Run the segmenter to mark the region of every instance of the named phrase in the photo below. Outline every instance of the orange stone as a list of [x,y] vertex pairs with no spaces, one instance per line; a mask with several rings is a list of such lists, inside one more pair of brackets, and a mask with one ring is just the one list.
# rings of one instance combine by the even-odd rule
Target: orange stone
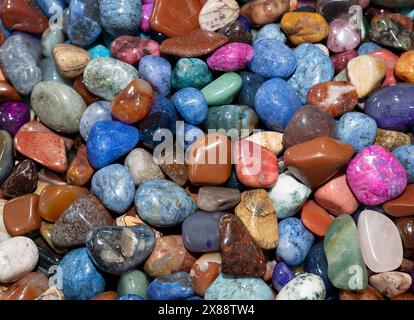
[[4,224],[8,233],[13,237],[25,235],[33,231],[40,229],[41,224],[41,220],[38,209],[39,201],[39,196],[35,194],[29,194],[19,197],[15,198],[9,201],[5,204],[3,214]]
[[34,300],[44,293],[49,287],[49,280],[44,274],[36,272],[31,272],[19,280],[8,288],[8,290],[0,294],[0,300]]
[[390,201],[386,202],[383,206],[385,212],[392,216],[397,217],[405,217],[414,215],[414,184],[410,184],[403,193],[398,197]]
[[410,292],[405,292],[407,293],[403,293],[392,298],[389,300],[414,300],[414,294]]
[[312,200],[308,200],[304,205],[301,212],[301,218],[302,222],[308,230],[317,235],[323,238],[330,224],[334,219],[327,211]]
[[150,84],[146,81],[142,79],[136,79],[138,80],[133,80],[112,100],[112,115],[117,119],[125,123],[130,124],[136,123],[145,117],[150,112],[154,98],[154,92]]
[[86,150],[86,146],[83,144],[78,148],[77,153],[75,157],[71,163],[67,172],[66,177],[68,184],[82,186],[88,183],[94,173],[94,170],[90,164],[87,158]]
[[63,185],[48,185],[42,192],[39,199],[39,213],[41,217],[45,220],[49,222],[56,222],[64,211],[77,199],[81,196],[88,193],[88,189],[81,187],[77,186]]
[[190,276],[192,280],[192,283],[195,293],[201,296],[204,296],[206,290],[217,277],[221,270],[221,258],[220,253],[206,253],[199,258],[194,264],[190,272]]
[[151,29],[162,33],[169,37],[173,37],[185,35],[194,30],[199,28],[198,18],[202,7],[200,0],[175,0],[173,4],[170,0],[156,0],[150,22]]
[[386,49],[381,49],[379,50],[368,54],[371,56],[381,59],[386,63],[386,67],[387,69],[385,78],[382,84],[382,88],[388,85],[392,85],[397,83],[397,81],[394,74],[395,66],[398,61],[399,57],[390,51]]
[[394,67],[394,72],[397,77],[402,80],[406,82],[414,83],[414,50],[410,50],[402,54],[397,61]]
[[350,291],[340,290],[339,293],[339,300],[384,300],[384,298],[378,290],[373,287],[369,285],[366,289],[355,291]]
[[107,291],[98,295],[91,299],[89,300],[117,300],[118,298],[118,296],[117,292],[113,291]]
[[100,100],[100,98],[92,93],[87,89],[85,84],[84,82],[83,75],[79,75],[75,80],[73,84],[73,88],[82,98],[87,106],[88,106],[95,102]]
[[10,84],[6,81],[0,81],[0,104],[10,101],[20,101],[21,99],[21,97],[11,84]]
[[232,166],[231,160],[231,142],[226,136],[215,133],[210,134],[198,137],[194,143],[192,144],[188,159],[188,177],[191,183],[202,185],[218,185],[224,183],[230,178]]

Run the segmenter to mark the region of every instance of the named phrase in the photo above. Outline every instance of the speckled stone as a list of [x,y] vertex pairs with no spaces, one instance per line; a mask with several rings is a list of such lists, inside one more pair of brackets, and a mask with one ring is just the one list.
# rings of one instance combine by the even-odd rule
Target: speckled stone
[[172,68],[170,63],[165,59],[161,57],[153,56],[145,56],[140,60],[139,65],[139,74],[141,78],[147,81],[151,84],[155,91],[164,96],[168,95],[171,89],[171,84]]
[[182,58],[177,61],[174,67],[172,75],[172,87],[176,89],[180,89],[184,88],[193,87],[199,89],[201,89],[213,81],[213,77],[207,65],[203,60],[196,58]]
[[199,23],[201,29],[211,31],[215,31],[223,27],[227,24],[237,19],[240,12],[240,8],[238,4],[235,0],[207,0],[207,1],[202,8],[199,14]]
[[325,286],[323,280],[317,275],[309,273],[305,273],[299,275],[293,279],[285,286],[281,290],[277,296],[275,300],[324,300],[326,293]]
[[397,148],[404,145],[411,145],[411,137],[408,135],[401,132],[390,130],[378,129],[376,137],[374,143],[375,145],[379,145],[384,147],[391,151],[392,151]]
[[178,272],[158,277],[150,283],[147,289],[147,293],[148,299],[153,300],[182,300],[187,298],[193,295],[193,289],[190,276],[187,272]]
[[154,162],[153,157],[149,152],[144,149],[140,148],[136,148],[129,153],[125,160],[125,166],[130,172],[136,186],[146,181],[156,179],[163,179],[164,175],[161,169],[158,164]]

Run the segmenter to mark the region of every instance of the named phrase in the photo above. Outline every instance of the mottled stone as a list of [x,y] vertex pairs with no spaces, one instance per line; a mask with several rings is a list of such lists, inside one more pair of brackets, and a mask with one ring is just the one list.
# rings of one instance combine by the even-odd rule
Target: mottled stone
[[233,188],[229,188],[209,186],[205,186],[200,188],[198,193],[197,204],[198,208],[205,211],[212,212],[222,211],[230,209],[235,207],[240,201],[241,194],[239,190]]
[[111,44],[111,48],[110,48],[112,57],[132,65],[137,65],[143,56],[150,55],[159,56],[160,54],[159,44],[153,40],[141,37],[129,36],[124,35],[116,38]]
[[208,288],[218,276],[220,272],[221,266],[221,257],[219,253],[206,253],[201,256],[193,265],[189,273],[195,293],[203,297]]
[[200,11],[198,20],[201,29],[211,31],[215,31],[223,27],[227,24],[237,19],[240,12],[240,8],[238,4],[235,0],[207,0]]
[[342,52],[354,49],[358,46],[361,41],[360,31],[350,22],[346,20],[342,19],[334,19],[329,25],[329,33],[327,41],[327,47],[333,52]]
[[38,176],[37,173],[37,169],[33,161],[26,159],[21,162],[14,167],[11,173],[1,186],[2,191],[4,196],[8,198],[13,198],[21,196],[33,192],[36,188]]
[[246,71],[242,71],[239,75],[241,76],[243,82],[242,87],[238,96],[238,100],[240,104],[249,106],[250,108],[255,109],[255,97],[257,92],[260,87],[267,79],[254,73]]
[[379,291],[383,295],[389,298],[393,298],[408,291],[411,285],[412,281],[410,275],[406,273],[398,272],[392,271],[394,272],[386,272],[378,274],[372,275],[369,279],[369,283]]
[[180,153],[177,154],[177,152],[173,150],[166,150],[165,153],[161,152],[158,157],[156,157],[157,161],[156,162],[164,173],[165,175],[169,177],[172,181],[181,186],[185,185],[188,179],[188,172],[187,167],[184,160],[184,154]]
[[63,76],[67,78],[75,78],[83,74],[83,72],[86,66],[91,60],[89,53],[85,50],[76,46],[68,44],[58,44],[53,47],[53,56],[60,71]]
[[334,65],[336,73],[340,72],[344,70],[346,71],[347,66],[349,61],[358,56],[358,54],[356,50],[350,50],[342,52],[336,53],[329,57]]
[[401,132],[390,130],[378,129],[374,144],[382,146],[392,151],[397,148],[404,145],[411,145],[411,137],[408,135]]
[[142,58],[139,63],[139,74],[141,78],[149,82],[155,91],[164,96],[166,96],[170,93],[171,87],[171,81],[172,69],[171,65],[168,60],[164,59],[165,58],[149,55]]
[[79,126],[79,130],[82,137],[87,142],[89,135],[90,131],[92,127],[97,121],[102,120],[112,120],[111,111],[111,106],[110,102],[104,101],[97,101],[88,106],[88,107],[83,113],[80,120]]
[[325,298],[326,292],[324,283],[320,277],[316,275],[309,273],[305,273],[297,276],[284,286],[279,293],[276,298],[276,300],[324,300]]
[[64,300],[64,295],[62,291],[55,286],[51,287],[45,291],[38,297],[35,300],[57,301]]
[[94,94],[89,91],[86,87],[83,77],[83,75],[81,75],[74,80],[73,84],[73,88],[82,98],[85,102],[87,106],[89,106],[96,102],[100,100],[100,98]]
[[140,148],[138,148],[131,151],[128,155],[125,160],[125,165],[130,172],[136,186],[146,181],[156,179],[163,179],[164,175],[158,164],[154,162],[153,157],[149,152]]
[[414,51],[410,50],[402,54],[399,58],[394,67],[394,72],[397,77],[402,80],[406,82],[414,83]]
[[172,77],[172,87],[178,89],[193,87],[199,89],[201,89],[213,81],[213,77],[207,65],[203,60],[196,58],[182,58],[177,61],[173,70]]

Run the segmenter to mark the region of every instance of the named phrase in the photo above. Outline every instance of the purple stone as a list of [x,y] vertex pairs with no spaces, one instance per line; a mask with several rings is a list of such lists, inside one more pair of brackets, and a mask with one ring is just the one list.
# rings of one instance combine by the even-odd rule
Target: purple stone
[[296,276],[294,274],[287,265],[283,262],[278,262],[273,271],[272,278],[272,284],[275,290],[279,291],[291,280]]
[[385,129],[399,131],[405,131],[414,125],[414,84],[406,83],[399,83],[392,86],[388,86],[378,90],[371,95],[367,100],[365,104],[364,110],[366,114],[374,119],[380,128]]
[[182,227],[182,237],[184,245],[189,251],[196,252],[211,252],[218,251],[220,247],[220,238],[219,223],[220,219],[224,214],[223,212],[209,213],[203,211],[199,211],[184,220]]
[[30,112],[28,107],[24,103],[15,101],[10,101],[0,105],[0,130],[4,130],[10,133],[11,136],[14,136],[21,127],[30,120]]

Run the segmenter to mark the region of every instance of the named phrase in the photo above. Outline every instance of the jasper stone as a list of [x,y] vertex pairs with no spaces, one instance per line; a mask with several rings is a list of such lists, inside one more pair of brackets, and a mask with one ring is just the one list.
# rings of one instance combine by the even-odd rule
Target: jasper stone
[[293,279],[285,286],[281,290],[277,296],[275,300],[324,300],[326,293],[325,286],[323,280],[317,275],[309,273],[304,273],[299,275]]
[[403,193],[407,184],[407,176],[404,168],[393,154],[383,147],[379,146],[372,146],[363,149],[350,163],[347,169],[347,179],[352,191],[359,201],[367,205],[376,205],[381,204],[398,196]]
[[[219,33],[209,31],[200,29],[197,29],[187,34],[167,39],[162,42],[160,48],[161,53],[187,58],[203,56],[212,52],[216,49],[227,43],[229,40],[227,37]],[[197,42],[197,46],[193,45]]]
[[86,145],[82,144],[78,149],[76,154],[70,165],[66,174],[67,184],[82,186],[88,183],[88,182],[92,177],[94,170],[90,164],[87,158]]
[[44,274],[36,272],[30,272],[12,285],[4,292],[0,294],[0,300],[36,300],[48,289],[49,285],[48,278]]
[[214,133],[199,137],[198,137],[191,147],[187,161],[188,165],[188,177],[191,183],[203,185],[217,185],[225,182],[230,178],[231,172],[231,146],[230,142],[226,136]]
[[23,103],[15,101],[10,101],[12,102],[7,102],[0,105],[0,130],[4,130],[8,132],[13,137],[21,127],[30,120],[30,109]]
[[51,237],[53,242],[56,246],[65,248],[78,245],[84,244],[88,232],[95,227],[102,226],[109,226],[114,225],[114,221],[110,214],[100,201],[93,194],[88,194],[80,197],[65,210],[55,224],[53,228]]
[[38,176],[37,173],[37,169],[33,161],[26,159],[21,162],[14,167],[11,173],[8,177],[3,183],[1,187],[4,196],[9,198],[13,198],[21,196],[33,192],[36,188]]
[[384,203],[383,207],[386,212],[390,215],[396,217],[403,217],[410,216],[414,215],[414,184],[410,184],[402,194],[398,197],[385,203]]
[[313,200],[309,200],[303,205],[301,213],[301,220],[307,229],[318,236],[323,237],[325,234],[330,224],[334,219],[324,208],[320,206]]
[[263,276],[266,270],[265,262],[265,258],[261,249],[242,222],[239,218],[231,214],[227,214],[222,217],[220,221],[220,232],[221,246],[220,250],[222,261],[222,273],[227,275],[259,277]]
[[397,272],[388,272],[372,275],[369,279],[369,283],[379,291],[380,293],[389,298],[393,298],[408,291],[412,283],[412,280],[409,274],[401,272]]
[[222,75],[206,86],[201,90],[209,106],[220,106],[224,105],[229,104],[238,93],[242,86],[242,79],[237,73],[229,72]]
[[235,0],[208,0],[203,6],[199,14],[198,20],[201,29],[211,31],[215,31],[223,27],[227,24],[237,19],[240,12],[240,8],[238,4]]
[[160,54],[159,44],[157,42],[147,38],[123,35],[116,38],[111,44],[111,48],[110,48],[112,57],[132,65],[136,65],[144,56],[149,55],[159,56]]
[[350,82],[333,81],[335,82],[325,82],[315,85],[308,90],[307,103],[317,107],[335,117],[340,116],[354,109],[358,101],[358,95],[356,90]]
[[401,132],[390,130],[378,129],[374,144],[382,146],[392,151],[397,148],[401,146],[407,145],[411,145],[411,137],[408,135]]
[[194,264],[191,269],[189,273],[195,293],[203,297],[208,288],[217,277],[219,275],[221,266],[221,257],[219,253],[206,253],[201,256]]
[[321,137],[330,137],[334,139],[337,137],[335,120],[333,118],[330,114],[311,105],[306,105],[298,110],[289,121],[284,131],[283,140],[283,145],[285,149],[287,149],[295,145]]
[[172,236],[167,236],[157,239],[155,245],[154,249],[144,264],[144,269],[146,273],[152,277],[156,277],[181,271],[185,272],[189,272],[196,259],[187,251],[183,244],[181,235],[170,235]]
[[[83,75],[86,88],[91,92],[96,95],[110,101],[133,80],[139,78],[138,71],[133,66],[118,60],[111,58],[98,58],[91,61],[86,67]],[[116,81],[113,76],[116,74]]]
[[241,194],[239,190],[232,188],[216,187],[210,186],[200,187],[198,194],[197,203],[197,207],[202,210],[210,212],[214,212],[227,210],[235,207],[240,201]]
[[90,256],[96,265],[103,271],[113,274],[121,274],[134,268],[143,262],[149,256],[153,249],[155,244],[155,235],[151,228],[147,226],[136,226],[132,227],[98,227],[92,230],[87,236],[86,243]]
[[158,179],[163,179],[164,175],[161,169],[158,164],[154,162],[153,157],[149,152],[144,149],[136,148],[129,153],[125,160],[125,166],[129,171],[136,186],[144,182],[149,180]]
[[13,165],[13,142],[11,137],[9,133],[3,130],[0,130],[0,183],[4,181],[5,178],[9,176],[11,170]]
[[10,101],[20,101],[21,99],[20,95],[18,93],[14,87],[12,85],[5,81],[0,81],[0,103],[2,103]]
[[349,162],[354,153],[354,150],[350,144],[340,142],[334,139],[327,137],[321,137],[292,147],[285,151],[284,160],[286,165],[291,173],[292,173],[304,183],[311,187],[317,187],[330,178]]
[[85,50],[76,46],[68,44],[58,44],[53,47],[53,55],[60,72],[64,77],[69,78],[75,78],[82,74],[87,64],[90,62],[91,58],[88,52]]
[[40,229],[41,219],[38,208],[39,202],[39,196],[35,194],[30,194],[19,197],[13,199],[7,202],[4,207],[4,211],[3,215],[4,223],[7,231],[12,237],[25,235],[33,231]]
[[155,179],[144,182],[140,185],[135,196],[135,205],[139,216],[146,222],[152,225],[162,227],[174,226],[180,223],[196,211],[196,203],[180,186],[170,181],[162,179]]
[[172,87],[178,89],[193,87],[199,89],[201,89],[213,81],[213,77],[207,65],[203,60],[196,58],[182,58],[178,60],[173,69],[172,78]]
[[239,20],[235,20],[231,22],[230,22],[217,31],[220,33],[224,35],[230,39],[230,42],[238,42],[242,43],[251,44],[252,42],[252,35],[246,28],[243,23]]
[[351,216],[347,215],[341,215],[334,220],[330,225],[325,235],[324,242],[324,249],[328,263],[328,273],[329,279],[333,285],[337,288],[345,290],[358,290],[365,289],[368,284],[368,279],[367,272],[362,255],[360,247],[357,228]]
[[286,0],[280,0],[282,1],[274,0],[269,1],[265,0],[255,0],[247,3],[242,6],[241,11],[241,15],[247,18],[249,22],[255,25],[265,25],[269,23],[273,22],[279,19],[283,14],[289,10],[290,1]]
[[362,254],[366,265],[372,271],[377,273],[395,270],[401,265],[403,257],[403,248],[401,239],[397,228],[393,222],[383,214],[370,210],[364,210],[360,215],[358,219],[358,230]]
[[82,115],[86,108],[86,104],[79,94],[67,85],[51,81],[44,82],[41,82],[34,87],[31,96],[31,104],[32,108],[38,117],[40,121],[52,129],[58,131],[65,133],[75,133],[79,131],[79,126]]
[[188,298],[193,295],[193,289],[190,277],[188,273],[184,272],[179,272],[166,275],[163,275],[158,277],[150,283],[147,289],[147,293],[148,299],[153,300],[182,300]]

